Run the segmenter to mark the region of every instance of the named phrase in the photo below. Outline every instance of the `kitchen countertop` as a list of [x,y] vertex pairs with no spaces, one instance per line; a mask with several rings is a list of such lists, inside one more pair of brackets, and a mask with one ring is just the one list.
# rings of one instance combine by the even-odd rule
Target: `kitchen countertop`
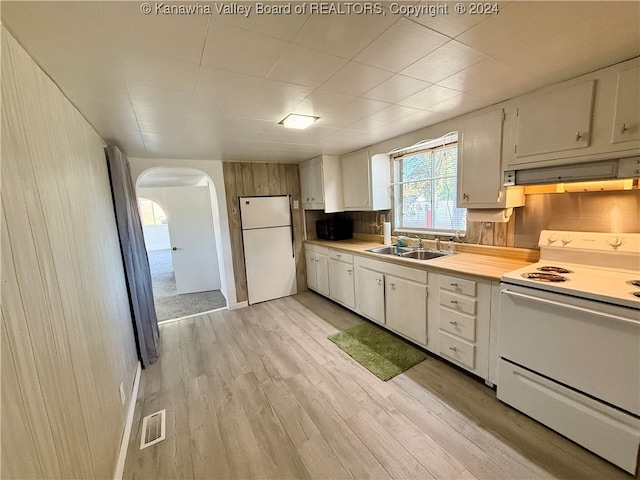
[[[305,243],[326,247],[379,260],[417,268],[426,268],[452,273],[473,275],[493,280],[499,280],[503,274],[523,267],[538,260],[538,254],[537,250],[502,247],[490,247],[456,243],[454,247],[456,253],[427,261],[423,261],[391,255],[379,254],[365,251],[372,248],[383,246],[381,241],[373,238],[356,238],[347,240],[335,241],[319,240],[306,240]],[[436,249],[433,241],[425,240],[425,248]],[[445,250],[448,244],[444,242],[442,246]]]

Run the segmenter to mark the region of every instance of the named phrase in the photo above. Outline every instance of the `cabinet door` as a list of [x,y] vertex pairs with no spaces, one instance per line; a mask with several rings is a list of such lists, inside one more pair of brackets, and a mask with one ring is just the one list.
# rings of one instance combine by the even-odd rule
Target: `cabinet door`
[[309,289],[317,290],[317,284],[316,277],[317,279],[316,266],[316,262],[315,253],[311,252],[306,252],[305,255],[306,264],[307,272],[307,284]]
[[618,73],[614,123],[611,142],[618,143],[640,139],[640,67],[635,68],[624,71]]
[[303,208],[310,208],[311,204],[311,200],[310,173],[311,168],[309,164],[301,164],[299,168],[301,185],[301,197]]
[[392,276],[386,274],[385,279],[386,319],[386,325],[396,331],[420,344],[425,345],[427,341],[427,286],[419,283]]
[[309,183],[310,187],[311,203],[316,204],[322,209],[324,205],[323,175],[323,170],[322,161],[311,163],[310,168],[310,174]]
[[371,178],[369,152],[366,151],[344,156],[341,160],[344,201],[345,210],[371,210]]
[[352,309],[355,309],[355,288],[353,270],[353,265],[330,259],[329,260],[329,296],[338,302]]
[[463,124],[461,161],[459,167],[458,206],[464,208],[474,205],[483,204],[483,208],[488,208],[493,204],[498,204],[503,181],[502,172],[503,108],[474,117],[466,119]]
[[330,292],[329,285],[328,257],[327,255],[321,254],[316,253],[315,258],[316,281],[316,285],[317,291],[323,294],[328,296]]
[[517,112],[517,132],[515,150],[516,163],[533,161],[527,156],[585,148],[590,146],[591,126],[595,81],[591,80],[531,99],[518,105]]
[[381,324],[385,323],[385,295],[384,274],[360,267],[357,270],[358,279],[357,300],[357,311],[363,315]]

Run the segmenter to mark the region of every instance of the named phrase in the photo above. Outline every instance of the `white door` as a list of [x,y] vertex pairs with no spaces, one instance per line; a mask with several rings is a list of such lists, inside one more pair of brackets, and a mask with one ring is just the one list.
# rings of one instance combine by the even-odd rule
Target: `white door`
[[164,189],[163,194],[169,232],[172,248],[172,257],[178,294],[201,292],[221,289],[218,260],[216,250],[211,203],[208,186],[201,187],[172,187]]
[[243,230],[243,237],[249,305],[268,300],[296,294],[297,290],[296,270],[295,259],[293,254],[291,226]]

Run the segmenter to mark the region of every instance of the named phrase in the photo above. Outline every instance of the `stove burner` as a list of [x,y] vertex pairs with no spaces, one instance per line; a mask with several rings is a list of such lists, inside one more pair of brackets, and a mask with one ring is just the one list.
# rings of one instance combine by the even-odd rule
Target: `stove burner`
[[564,282],[568,279],[560,275],[548,273],[542,273],[532,272],[530,273],[523,273],[521,276],[524,278],[545,282]]
[[636,296],[634,297],[640,298],[640,292],[631,292],[631,295]]
[[640,287],[640,280],[631,280],[626,282],[628,284],[636,287]]
[[560,274],[564,274],[573,273],[573,271],[566,269],[562,267],[550,266],[543,266],[537,269],[537,270],[545,272],[551,272]]

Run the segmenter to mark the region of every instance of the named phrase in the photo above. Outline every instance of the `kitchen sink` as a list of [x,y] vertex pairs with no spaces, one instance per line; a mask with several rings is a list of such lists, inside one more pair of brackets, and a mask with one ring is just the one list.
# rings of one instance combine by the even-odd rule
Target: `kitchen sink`
[[406,258],[410,258],[420,260],[429,260],[449,255],[449,253],[437,251],[427,250],[412,250],[414,251],[407,252],[402,254],[402,257]]
[[406,253],[411,253],[414,249],[407,247],[400,247],[392,245],[393,246],[389,246],[379,247],[367,250],[368,251],[373,253],[382,254],[401,256]]

